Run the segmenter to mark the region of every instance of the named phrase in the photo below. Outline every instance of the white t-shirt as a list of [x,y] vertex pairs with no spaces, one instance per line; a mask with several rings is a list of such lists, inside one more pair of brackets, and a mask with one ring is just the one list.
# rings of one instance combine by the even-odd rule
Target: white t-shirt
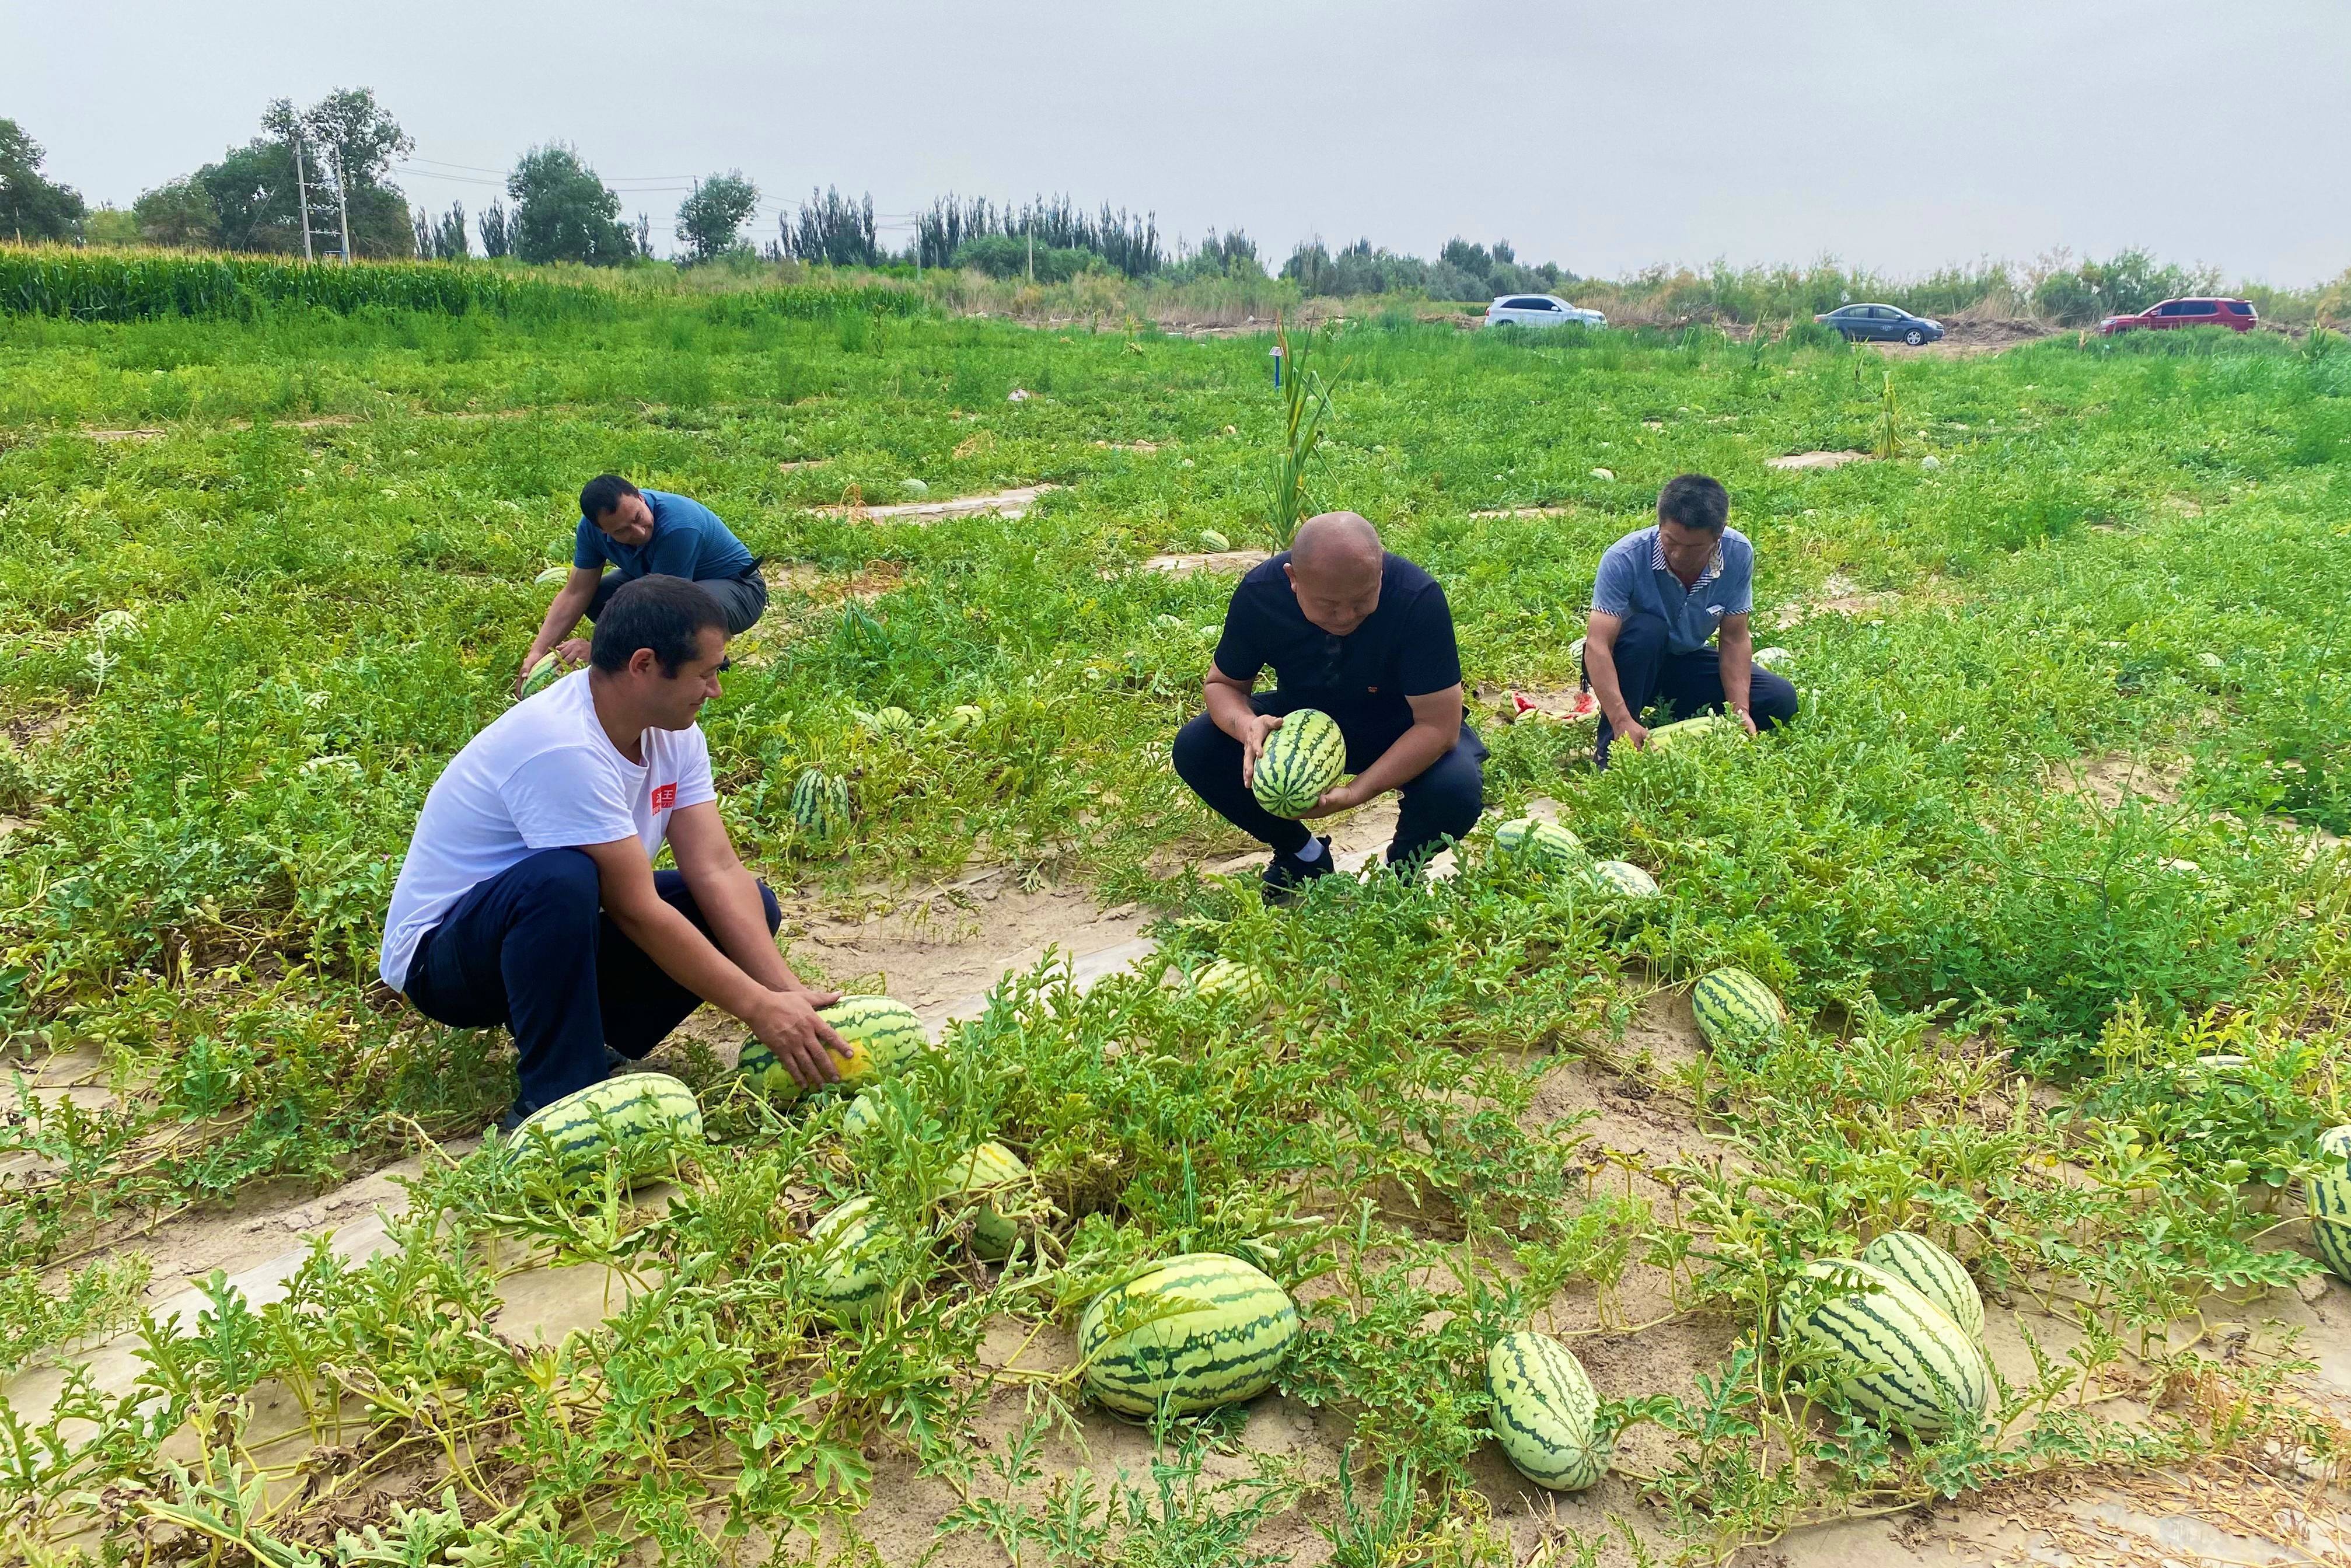
[[463,748],[430,789],[392,897],[379,970],[387,986],[402,990],[417,946],[466,892],[542,850],[612,842],[632,832],[643,841],[649,860],[659,853],[672,811],[716,799],[705,740],[697,725],[678,731],[647,729],[641,738],[644,765],[631,763],[612,744],[595,715],[587,670],[568,674],[502,715]]

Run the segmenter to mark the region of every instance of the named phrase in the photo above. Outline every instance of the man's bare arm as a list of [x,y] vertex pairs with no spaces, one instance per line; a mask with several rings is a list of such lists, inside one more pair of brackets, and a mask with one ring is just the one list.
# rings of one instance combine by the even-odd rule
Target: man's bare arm
[[1756,727],[1751,715],[1752,643],[1750,615],[1725,616],[1719,626],[1719,668],[1727,707],[1740,719],[1748,732],[1753,735]]
[[1624,696],[1620,678],[1614,662],[1614,644],[1624,624],[1623,618],[1594,610],[1589,614],[1583,654],[1584,669],[1594,697],[1615,737],[1627,740],[1637,748],[1646,741],[1647,730],[1630,711]]
[[804,1087],[831,1081],[840,1076],[830,1053],[848,1057],[848,1049],[816,1013],[807,992],[779,990],[759,983],[710,942],[686,917],[660,898],[640,839],[632,836],[607,843],[580,847],[597,863],[601,908],[624,935],[681,986],[746,1023]]

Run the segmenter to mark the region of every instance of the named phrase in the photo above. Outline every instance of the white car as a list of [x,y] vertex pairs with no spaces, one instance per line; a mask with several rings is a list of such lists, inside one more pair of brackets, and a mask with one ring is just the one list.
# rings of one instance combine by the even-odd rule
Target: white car
[[1601,312],[1581,308],[1552,295],[1514,295],[1495,298],[1486,312],[1486,326],[1492,327],[1507,325],[1547,327],[1571,323],[1595,329],[1606,327],[1606,319]]

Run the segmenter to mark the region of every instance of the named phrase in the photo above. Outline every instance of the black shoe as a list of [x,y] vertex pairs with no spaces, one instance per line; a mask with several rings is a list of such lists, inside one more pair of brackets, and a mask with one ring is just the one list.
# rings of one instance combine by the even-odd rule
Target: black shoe
[[636,1059],[632,1058],[606,1044],[603,1049],[608,1077],[633,1070],[636,1064]]
[[530,1113],[518,1101],[500,1115],[496,1124],[496,1132],[502,1136],[510,1138],[516,1134]]
[[1301,861],[1293,853],[1276,853],[1268,863],[1261,875],[1264,900],[1270,904],[1289,903],[1303,885],[1333,871],[1331,840],[1327,837],[1318,839],[1322,852],[1311,862]]

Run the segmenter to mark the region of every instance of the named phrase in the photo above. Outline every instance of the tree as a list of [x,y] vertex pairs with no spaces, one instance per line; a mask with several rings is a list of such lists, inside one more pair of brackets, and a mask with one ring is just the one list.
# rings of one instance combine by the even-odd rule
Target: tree
[[47,152],[13,120],[0,119],[0,238],[21,240],[61,240],[78,236],[88,209],[77,190],[47,179],[40,172]]
[[470,256],[462,203],[453,203],[449,212],[436,222],[420,208],[413,218],[417,254],[422,257],[441,260],[465,260]]
[[413,141],[367,89],[339,89],[298,114],[289,99],[274,100],[264,115],[263,127],[283,141],[300,136],[308,162],[305,172],[314,198],[319,200],[314,228],[337,236],[331,243],[339,248],[342,223],[347,213],[353,254],[363,257],[415,254],[415,235],[403,193],[389,183],[392,160],[413,150]]
[[688,245],[693,261],[706,261],[738,246],[740,228],[756,209],[759,192],[737,169],[697,183],[693,193],[679,204],[674,235]]
[[852,203],[832,187],[821,194],[812,192],[810,201],[800,205],[797,224],[790,218],[779,219],[780,248],[789,259],[837,266],[877,266],[880,256],[871,194]]
[[[202,190],[214,214],[214,240],[224,249],[300,256],[303,248],[295,155],[289,142],[256,138],[243,148],[229,150],[219,162],[204,165],[187,182]],[[312,232],[324,234],[318,226],[314,208]],[[310,191],[315,203],[319,192],[315,183]]]
[[196,178],[190,175],[142,193],[131,208],[141,239],[151,245],[206,249],[220,245],[219,216],[209,192]]
[[103,203],[99,207],[88,213],[83,227],[83,238],[91,246],[119,247],[138,245],[142,238],[134,213]]
[[494,199],[484,211],[479,221],[485,256],[494,259],[506,257],[512,253],[512,241],[507,213],[502,203]]
[[526,153],[508,178],[506,188],[517,205],[507,227],[513,254],[526,262],[575,261],[598,266],[616,265],[629,258],[633,249],[628,230],[618,222],[620,200],[579,157],[575,150],[563,143],[551,142]]

